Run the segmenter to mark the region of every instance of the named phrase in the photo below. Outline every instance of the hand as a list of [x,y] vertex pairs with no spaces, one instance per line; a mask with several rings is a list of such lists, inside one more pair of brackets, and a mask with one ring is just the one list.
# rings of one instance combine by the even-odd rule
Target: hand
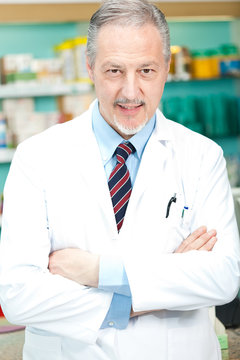
[[49,257],[49,269],[52,274],[57,274],[79,283],[83,285],[94,287],[98,287],[99,277],[99,256],[83,250],[76,248],[67,248],[62,250],[58,250],[51,253]]
[[138,312],[134,312],[131,306],[130,318],[133,318],[134,317],[143,315],[151,313],[155,311],[160,311],[158,310],[142,311]]
[[175,251],[175,253],[183,253],[192,250],[200,250],[211,251],[213,248],[217,240],[216,234],[217,234],[216,230],[211,230],[207,232],[207,229],[204,225],[196,230],[185,239]]

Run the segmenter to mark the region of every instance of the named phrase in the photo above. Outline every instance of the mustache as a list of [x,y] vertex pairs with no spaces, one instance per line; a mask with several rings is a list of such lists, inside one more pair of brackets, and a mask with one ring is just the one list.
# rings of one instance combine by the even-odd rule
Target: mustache
[[133,105],[145,105],[145,102],[143,100],[139,99],[135,98],[137,99],[120,98],[119,98],[114,101],[114,107],[116,107],[120,102],[123,105],[131,104],[131,105],[135,104]]

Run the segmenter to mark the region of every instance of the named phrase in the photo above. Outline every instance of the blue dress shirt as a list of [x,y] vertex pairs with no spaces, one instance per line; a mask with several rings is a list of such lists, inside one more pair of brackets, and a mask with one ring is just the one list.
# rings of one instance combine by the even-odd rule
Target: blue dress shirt
[[[99,279],[99,289],[107,291],[113,292],[113,298],[108,312],[101,327],[102,328],[114,327],[120,329],[124,329],[128,324],[132,304],[131,293],[126,273],[123,264],[121,260],[113,259],[107,256],[101,256],[100,262]],[[93,110],[92,121],[93,131],[96,137],[97,143],[98,143],[107,180],[116,164],[116,156],[113,155],[117,146],[121,143],[126,141],[104,120],[99,111],[98,102],[96,102]],[[130,174],[132,185],[133,187],[144,149],[150,137],[155,126],[155,114],[140,132],[131,137],[130,142],[134,145],[136,152],[127,158],[126,164]]]

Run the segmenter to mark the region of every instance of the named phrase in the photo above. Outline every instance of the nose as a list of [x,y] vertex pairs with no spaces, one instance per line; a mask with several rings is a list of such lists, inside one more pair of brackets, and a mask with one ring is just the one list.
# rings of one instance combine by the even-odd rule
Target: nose
[[128,99],[132,99],[130,100],[136,99],[138,98],[140,94],[140,90],[139,81],[136,75],[132,73],[127,73],[124,78],[122,88],[122,96]]

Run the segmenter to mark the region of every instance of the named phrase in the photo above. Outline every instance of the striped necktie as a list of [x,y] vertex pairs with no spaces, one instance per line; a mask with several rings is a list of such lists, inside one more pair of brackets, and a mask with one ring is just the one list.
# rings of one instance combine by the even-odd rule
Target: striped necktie
[[119,232],[122,226],[125,214],[131,193],[132,189],[131,181],[129,172],[125,163],[127,159],[130,154],[136,151],[135,147],[129,142],[127,142],[119,145],[116,149],[114,155],[116,154],[117,159],[117,163],[115,167],[109,177],[108,184],[112,201],[118,232]]

